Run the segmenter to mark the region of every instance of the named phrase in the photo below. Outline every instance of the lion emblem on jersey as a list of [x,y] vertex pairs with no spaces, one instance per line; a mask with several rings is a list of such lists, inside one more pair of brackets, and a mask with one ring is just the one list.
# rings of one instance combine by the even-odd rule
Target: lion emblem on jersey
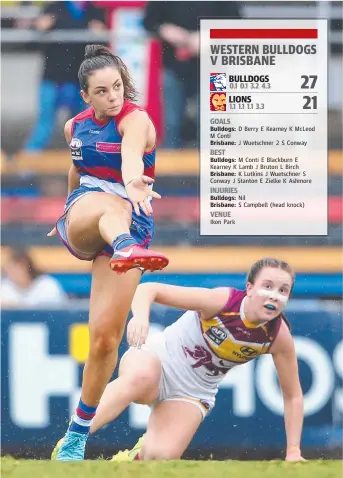
[[213,363],[211,353],[202,346],[196,345],[194,349],[195,350],[191,350],[187,347],[183,347],[184,352],[186,356],[189,356],[194,359],[197,363],[192,364],[192,368],[198,368],[204,366],[208,370],[207,375],[212,376],[224,375],[228,372],[229,368],[225,367],[219,367]]

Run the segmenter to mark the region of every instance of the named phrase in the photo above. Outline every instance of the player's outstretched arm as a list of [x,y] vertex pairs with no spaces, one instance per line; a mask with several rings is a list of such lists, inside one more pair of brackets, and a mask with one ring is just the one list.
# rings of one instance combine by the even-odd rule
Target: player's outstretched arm
[[132,306],[133,313],[135,313],[135,309],[140,310],[143,302],[146,315],[150,312],[150,307],[153,302],[180,309],[187,310],[192,310],[200,312],[203,318],[209,318],[223,309],[229,297],[229,293],[230,289],[224,287],[212,289],[197,287],[186,287],[170,285],[158,283],[145,283],[139,285],[134,298]]
[[143,160],[144,152],[148,142],[148,136],[150,119],[146,113],[142,111],[133,111],[124,118],[120,124],[120,132],[122,136],[121,154],[122,158],[122,164],[121,168],[122,176],[128,197],[131,201],[137,215],[140,215],[140,208],[147,216],[153,213],[149,197],[160,199],[160,195],[151,189],[150,185],[154,183],[154,179],[144,175],[144,165]]
[[191,287],[185,287],[169,285],[157,283],[146,283],[138,285],[131,307],[133,315],[132,319],[129,321],[127,331],[127,339],[130,346],[135,346],[139,347],[144,344],[149,332],[149,319],[151,306],[154,302],[168,306],[185,310],[194,310],[200,313],[202,318],[207,319],[215,315],[223,309],[229,297],[230,288],[221,288],[211,289]]
[[293,339],[287,326],[283,320],[282,322],[279,333],[271,349],[279,380],[284,402],[284,416],[287,442],[286,461],[305,461],[301,454],[301,449],[300,447],[303,422],[303,395],[299,378],[298,365]]

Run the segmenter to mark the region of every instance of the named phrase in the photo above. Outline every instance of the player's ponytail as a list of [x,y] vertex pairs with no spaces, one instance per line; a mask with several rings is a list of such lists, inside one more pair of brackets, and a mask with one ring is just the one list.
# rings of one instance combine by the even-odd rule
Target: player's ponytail
[[133,101],[137,99],[137,92],[134,86],[133,81],[127,68],[121,58],[113,54],[107,46],[99,45],[87,45],[85,48],[85,52],[84,59],[79,68],[78,77],[81,89],[87,93],[88,93],[88,78],[97,70],[109,67],[115,68],[120,72],[124,87],[124,98]]
[[88,59],[100,56],[108,56],[113,57],[115,56],[111,53],[110,49],[103,45],[97,45],[93,44],[95,45],[86,45],[85,50],[84,59]]

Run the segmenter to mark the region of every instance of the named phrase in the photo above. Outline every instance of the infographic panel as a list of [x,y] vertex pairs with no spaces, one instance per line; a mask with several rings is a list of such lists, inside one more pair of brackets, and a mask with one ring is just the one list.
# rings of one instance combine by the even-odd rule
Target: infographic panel
[[214,20],[204,19],[200,21],[201,41],[200,72],[201,130],[200,173],[200,235],[327,235],[327,160],[327,20]]

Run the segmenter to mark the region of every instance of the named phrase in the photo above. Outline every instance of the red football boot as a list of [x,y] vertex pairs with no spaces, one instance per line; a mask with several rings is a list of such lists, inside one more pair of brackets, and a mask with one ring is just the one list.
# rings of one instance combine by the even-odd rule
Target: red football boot
[[141,268],[145,270],[155,271],[164,269],[169,264],[169,259],[162,254],[151,250],[144,249],[136,244],[134,245],[130,245],[119,250],[115,250],[110,262],[110,266],[116,273],[124,273],[134,268]]

